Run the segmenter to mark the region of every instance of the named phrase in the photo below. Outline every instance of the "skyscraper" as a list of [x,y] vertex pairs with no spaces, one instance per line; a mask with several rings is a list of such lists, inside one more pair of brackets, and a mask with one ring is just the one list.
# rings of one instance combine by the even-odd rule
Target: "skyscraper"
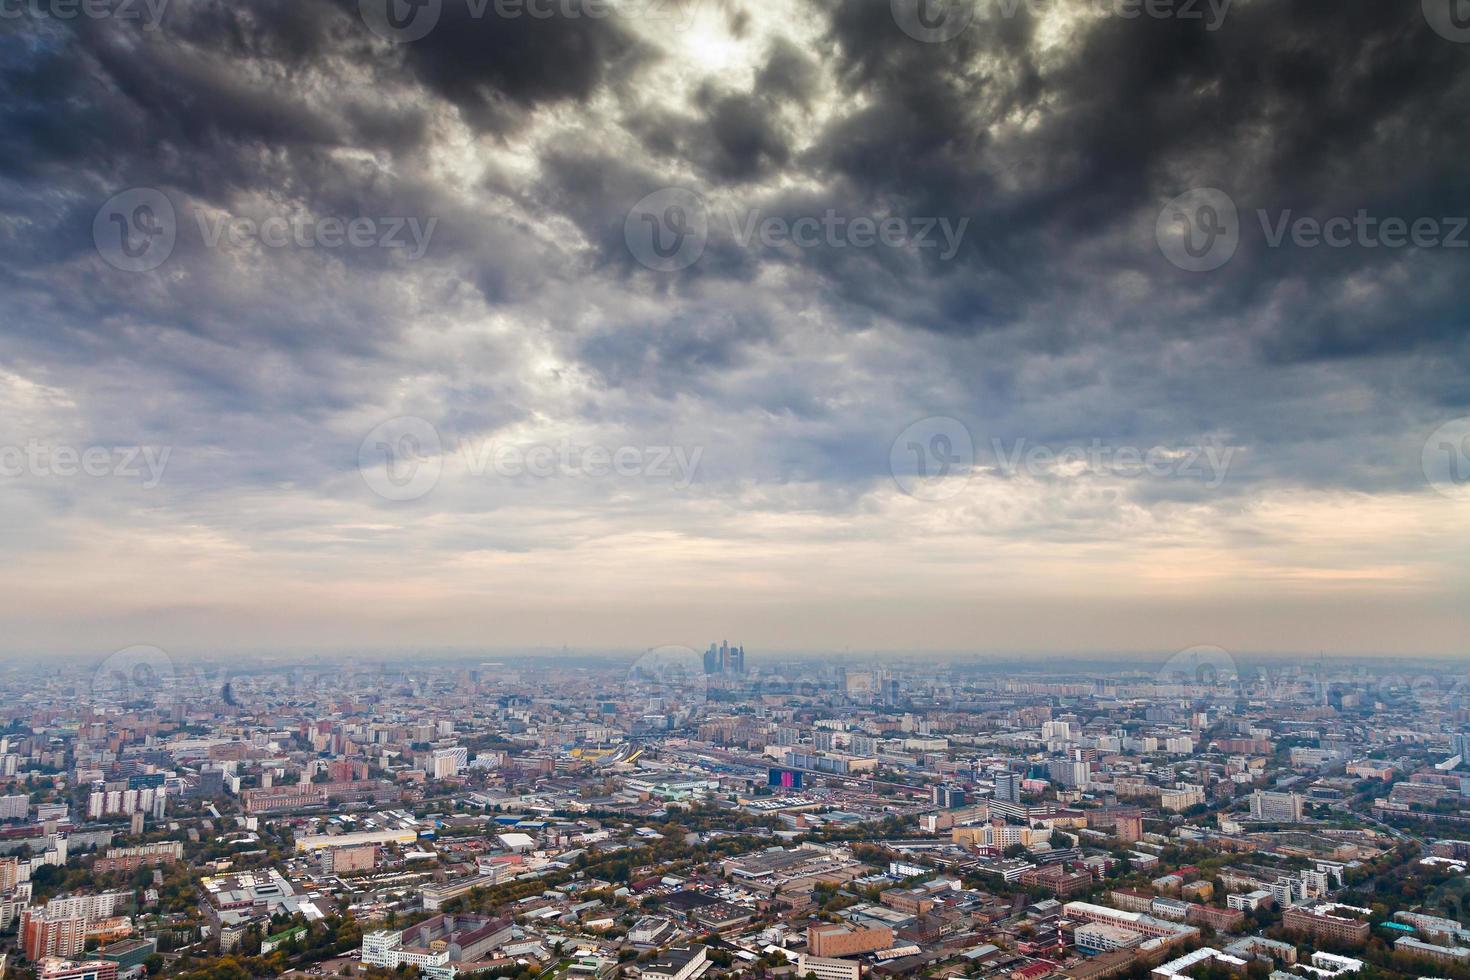
[[1451,754],[1460,756],[1465,760],[1470,761],[1470,733],[1455,733],[1451,735]]
[[931,801],[933,805],[947,809],[952,809],[964,806],[966,802],[966,794],[956,786],[937,784],[931,787]]
[[1008,771],[996,774],[994,798],[1003,802],[1020,803],[1020,788],[1021,776],[1013,772]]
[[742,646],[731,647],[726,640],[717,645],[712,642],[703,657],[705,674],[745,674],[745,652]]

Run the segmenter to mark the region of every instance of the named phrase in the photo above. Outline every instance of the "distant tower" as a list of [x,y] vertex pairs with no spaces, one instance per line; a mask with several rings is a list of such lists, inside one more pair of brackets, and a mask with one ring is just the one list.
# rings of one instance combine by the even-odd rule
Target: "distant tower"
[[1464,733],[1455,733],[1451,735],[1452,747],[1451,754],[1463,756],[1466,762],[1470,762],[1470,734]]
[[742,646],[731,646],[727,640],[719,643],[711,643],[703,656],[704,670],[706,674],[743,674],[745,670],[745,652]]

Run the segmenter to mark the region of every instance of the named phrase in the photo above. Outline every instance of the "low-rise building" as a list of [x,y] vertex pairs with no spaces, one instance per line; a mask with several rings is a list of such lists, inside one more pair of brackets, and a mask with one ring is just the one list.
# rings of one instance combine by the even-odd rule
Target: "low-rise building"
[[1118,926],[1101,923],[1089,923],[1074,930],[1074,943],[1079,951],[1091,955],[1138,946],[1145,939],[1142,933]]
[[797,978],[803,978],[813,974],[818,980],[861,980],[861,965],[855,961],[820,957],[801,953],[797,959]]
[[75,961],[58,958],[45,958],[38,965],[37,976],[38,980],[116,980],[118,973],[118,963],[105,960]]
[[1287,909],[1283,916],[1283,925],[1288,929],[1302,932],[1317,940],[1323,938],[1350,944],[1363,944],[1369,939],[1370,929],[1368,920],[1369,910],[1329,903],[1323,903],[1313,906],[1294,906]]
[[709,963],[706,947],[699,945],[687,947],[675,947],[670,949],[661,957],[644,965],[641,971],[643,980],[695,980],[708,969]]

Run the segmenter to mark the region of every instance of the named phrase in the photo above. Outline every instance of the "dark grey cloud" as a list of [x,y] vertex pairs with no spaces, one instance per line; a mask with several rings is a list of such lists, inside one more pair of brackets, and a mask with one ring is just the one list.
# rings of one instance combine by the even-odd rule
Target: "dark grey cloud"
[[[626,440],[690,439],[710,448],[701,490],[714,505],[680,517],[711,536],[733,507],[862,516],[886,481],[892,437],[924,415],[954,415],[972,428],[984,458],[991,438],[1065,445],[1097,437],[1143,447],[1216,440],[1247,449],[1226,489],[1144,481],[1024,526],[1071,533],[1108,508],[1204,503],[1277,485],[1367,491],[1418,489],[1415,432],[1470,405],[1464,250],[1269,247],[1254,214],[1432,216],[1470,215],[1464,106],[1470,103],[1470,49],[1434,34],[1414,4],[1317,0],[1237,2],[1217,31],[1189,21],[1083,16],[1058,38],[1045,10],[1008,16],[988,3],[960,38],[928,45],[904,34],[884,2],[722,3],[688,35],[621,16],[474,17],[464,0],[447,0],[437,29],[407,45],[375,36],[350,0],[175,0],[157,32],[115,21],[5,22],[0,42],[0,290],[0,368],[68,392],[75,425],[105,439],[166,441],[177,446],[178,512],[206,525],[310,529],[330,503],[363,494],[353,471],[360,435],[386,416],[418,413],[463,438],[563,424]],[[437,218],[435,236],[420,260],[382,249],[311,250],[210,247],[193,216],[296,214]],[[737,226],[758,217],[794,221],[826,214],[968,221],[953,257],[915,248],[789,247],[742,241]],[[174,255],[154,274],[121,273],[99,259],[91,235],[100,204],[129,186],[164,190],[183,214]],[[1210,275],[1175,269],[1153,238],[1160,207],[1191,187],[1221,187],[1240,207],[1245,232],[1234,260]],[[624,223],[634,202],[669,185],[702,193],[713,219],[702,259],[677,274],[648,271],[627,248]],[[592,485],[575,522],[653,521],[667,503]],[[742,55],[725,68],[703,66],[699,30],[720,32]],[[449,510],[482,515],[510,505],[503,496],[444,495]],[[262,494],[270,508],[236,517],[230,499],[241,487]],[[487,547],[527,548],[527,535],[483,530]],[[98,504],[82,494],[48,503],[72,516]],[[573,511],[577,492],[546,496]]]

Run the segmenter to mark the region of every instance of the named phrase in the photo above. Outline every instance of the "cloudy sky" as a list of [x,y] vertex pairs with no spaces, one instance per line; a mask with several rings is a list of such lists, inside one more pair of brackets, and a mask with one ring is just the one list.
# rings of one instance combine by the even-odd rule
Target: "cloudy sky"
[[645,647],[729,637],[757,650],[1169,651],[1206,643],[1241,651],[1470,653],[1470,331],[1469,28],[1447,0],[1176,0],[979,0],[253,0],[4,0],[0,27],[0,646],[9,652],[105,652],[144,642],[172,650]]

